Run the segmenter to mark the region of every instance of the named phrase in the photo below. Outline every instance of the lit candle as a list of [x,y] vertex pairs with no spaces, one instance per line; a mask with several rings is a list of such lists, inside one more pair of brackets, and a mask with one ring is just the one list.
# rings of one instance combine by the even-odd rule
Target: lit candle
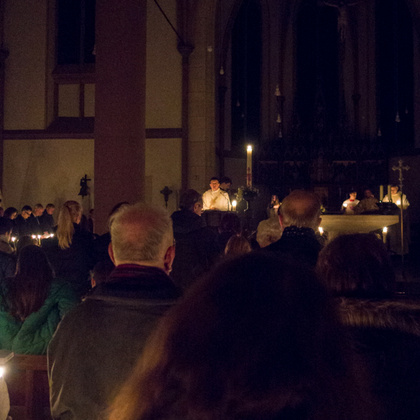
[[382,230],[382,235],[384,245],[386,243],[386,239],[388,228],[386,227],[385,226]]
[[324,231],[322,227],[319,227],[318,229],[321,236],[323,235]]
[[232,211],[236,211],[237,202],[238,201],[234,200],[232,202]]
[[380,185],[379,196],[379,200],[382,201],[383,199],[384,194],[384,190],[383,185]]
[[392,202],[391,187],[391,185],[388,185],[387,188],[388,201],[391,202]]
[[252,146],[248,144],[247,149],[247,186],[248,188],[252,188]]
[[13,243],[17,241],[16,240],[17,238],[13,236],[12,238],[11,236],[11,240]]

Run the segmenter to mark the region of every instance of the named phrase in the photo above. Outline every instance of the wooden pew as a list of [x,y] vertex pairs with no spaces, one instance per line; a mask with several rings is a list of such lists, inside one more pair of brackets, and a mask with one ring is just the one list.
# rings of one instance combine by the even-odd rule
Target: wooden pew
[[15,420],[40,420],[51,419],[49,407],[49,393],[47,371],[47,357],[44,355],[22,355],[16,354],[6,365],[5,379],[8,387],[11,407],[10,412],[10,416]]

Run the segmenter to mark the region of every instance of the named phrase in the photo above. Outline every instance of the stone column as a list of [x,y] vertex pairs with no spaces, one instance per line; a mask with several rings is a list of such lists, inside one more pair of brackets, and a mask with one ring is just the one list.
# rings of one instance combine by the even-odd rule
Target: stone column
[[116,203],[123,201],[135,202],[144,199],[145,167],[145,100],[146,78],[146,26],[147,0],[96,0],[96,80],[95,119],[94,185],[95,231],[100,234],[107,230],[107,217],[109,212]]

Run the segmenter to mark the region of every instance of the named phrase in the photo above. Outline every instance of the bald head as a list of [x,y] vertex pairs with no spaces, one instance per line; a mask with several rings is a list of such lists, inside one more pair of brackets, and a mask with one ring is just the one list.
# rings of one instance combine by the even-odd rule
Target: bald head
[[155,266],[166,269],[165,262],[169,248],[173,249],[173,239],[172,222],[167,212],[163,208],[142,203],[132,205],[125,205],[113,215],[110,228],[111,238],[111,257],[116,265],[131,263],[151,266]]
[[311,192],[300,190],[294,190],[286,197],[285,197],[279,209],[280,222],[283,228],[291,226],[302,227],[307,227],[316,230],[320,223],[321,203],[317,195]]

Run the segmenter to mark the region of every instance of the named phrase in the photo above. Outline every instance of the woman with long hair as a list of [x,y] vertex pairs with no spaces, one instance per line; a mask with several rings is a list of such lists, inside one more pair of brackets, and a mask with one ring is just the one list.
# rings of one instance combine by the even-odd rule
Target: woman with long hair
[[363,380],[357,372],[356,363],[339,327],[336,315],[325,292],[310,271],[269,255],[251,253],[221,264],[206,278],[196,284],[181,302],[166,314],[151,337],[132,376],[120,392],[113,405],[110,420],[167,419],[254,419],[265,420],[284,419],[290,420],[375,419],[375,412]]
[[56,234],[54,238],[42,241],[42,245],[46,252],[58,277],[63,279],[69,282],[77,293],[81,296],[86,293],[90,286],[90,280],[89,273],[95,263],[94,258],[93,237],[91,233],[81,228],[79,224],[82,216],[82,207],[77,201],[67,201],[61,207],[58,216]]
[[54,278],[53,271],[43,250],[35,245],[29,245],[21,249],[17,263],[16,275],[5,280],[1,286],[0,305],[0,348],[24,354],[45,354],[50,340],[59,322],[67,311],[78,303],[77,297],[67,284]]

